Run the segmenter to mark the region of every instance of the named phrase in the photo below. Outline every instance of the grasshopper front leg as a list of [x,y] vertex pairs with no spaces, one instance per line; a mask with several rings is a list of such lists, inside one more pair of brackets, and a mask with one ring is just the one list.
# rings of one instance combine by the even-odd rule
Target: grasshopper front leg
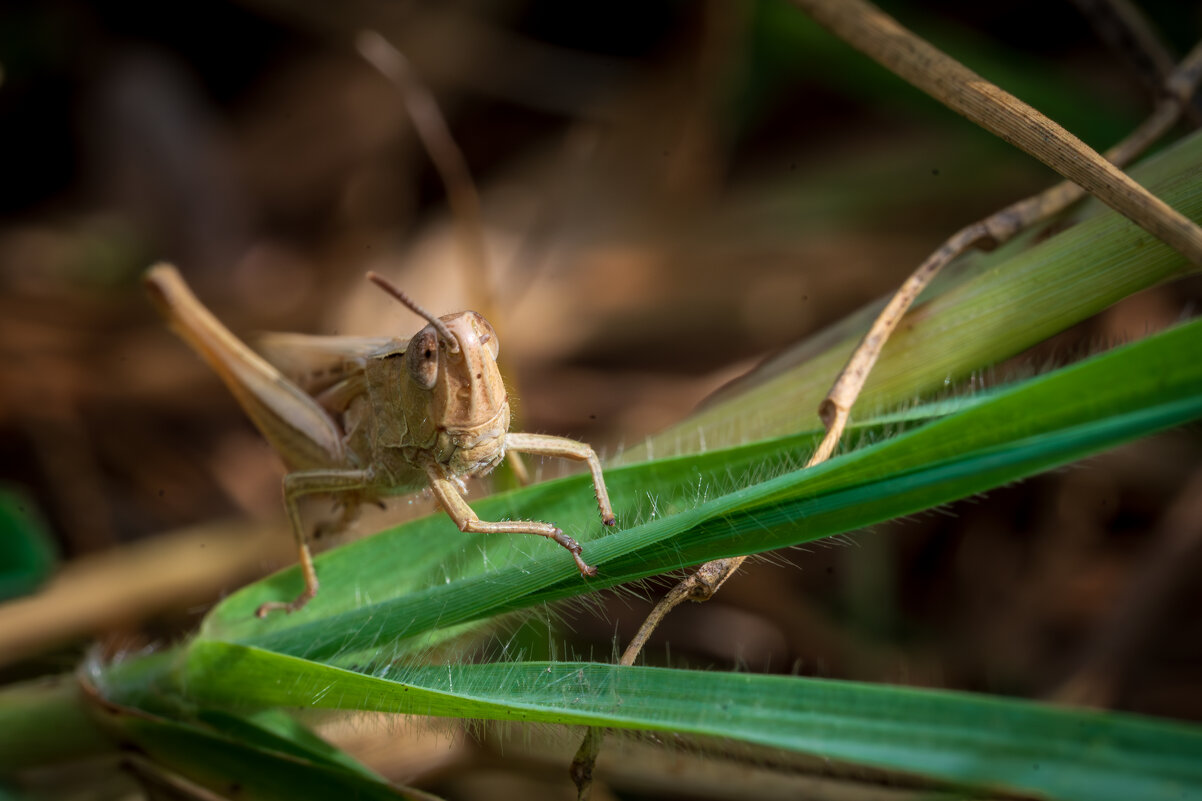
[[291,602],[272,601],[262,604],[256,611],[256,616],[262,618],[272,611],[282,610],[289,613],[299,610],[316,595],[319,584],[308,543],[308,538],[300,517],[298,501],[303,496],[313,494],[332,494],[362,489],[371,483],[372,475],[366,470],[319,469],[286,474],[283,481],[283,489],[285,505],[298,547],[300,565],[305,584],[304,590]]
[[563,533],[561,529],[548,523],[537,521],[510,521],[494,522],[481,520],[463,498],[458,487],[445,476],[441,468],[431,460],[424,465],[434,497],[462,532],[475,533],[521,533],[538,535],[552,539],[570,552],[581,574],[585,576],[596,575],[596,568],[585,563],[581,556],[582,548],[575,539]]
[[609,526],[616,524],[602,472],[601,465],[596,453],[592,447],[582,442],[562,437],[524,433],[507,433],[505,437],[505,450],[544,456],[552,456],[587,462],[592,477],[596,497],[603,523]]

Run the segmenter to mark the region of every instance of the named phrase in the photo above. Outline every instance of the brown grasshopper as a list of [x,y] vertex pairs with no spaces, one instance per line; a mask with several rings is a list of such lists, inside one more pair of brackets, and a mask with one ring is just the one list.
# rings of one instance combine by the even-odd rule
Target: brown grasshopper
[[494,522],[480,520],[462,496],[464,478],[487,474],[510,452],[562,457],[588,463],[602,520],[607,526],[615,523],[598,456],[589,445],[562,437],[509,432],[510,409],[497,363],[498,339],[491,325],[473,310],[435,318],[380,276],[369,272],[367,277],[429,323],[411,339],[275,334],[263,339],[264,358],[240,341],[197,300],[173,265],[157,264],[144,275],[150,295],[171,327],[215,370],[261,433],[281,456],[288,471],[283,480],[284,503],[297,541],[305,589],[293,602],[266,602],[255,612],[260,618],[274,610],[297,611],[317,593],[318,581],[297,504],[302,495],[333,493],[343,502],[343,524],[352,520],[360,504],[429,486],[436,500],[463,532],[535,534],[553,539],[571,553],[582,575],[593,576],[597,571],[582,560],[580,544],[550,523],[523,520]]

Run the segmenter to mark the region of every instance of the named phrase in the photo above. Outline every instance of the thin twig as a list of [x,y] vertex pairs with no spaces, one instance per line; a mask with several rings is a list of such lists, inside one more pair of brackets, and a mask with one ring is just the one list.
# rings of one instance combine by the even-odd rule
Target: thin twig
[[[418,137],[440,176],[457,226],[467,268],[471,274],[466,284],[474,298],[470,304],[497,328],[504,328],[502,310],[496,302],[497,290],[489,265],[483,227],[480,196],[463,153],[455,141],[434,97],[416,77],[403,53],[377,32],[365,29],[356,36],[355,46],[361,56],[398,87],[404,104]],[[507,454],[507,462],[520,485],[530,483],[529,471],[520,455],[512,451]],[[508,371],[502,368],[503,375],[508,379]]]
[[480,197],[464,156],[454,139],[435,99],[415,75],[406,57],[380,34],[371,30],[359,32],[355,42],[356,48],[362,57],[399,88],[402,101],[423,146],[437,170],[446,190],[452,214],[458,224],[466,265],[474,275],[467,285],[478,289],[481,302],[476,304],[478,311],[495,324],[499,322],[492,301],[495,296],[483,233]]
[[[851,408],[887,338],[913,302],[944,265],[971,247],[993,249],[1037,222],[1057,214],[1085,195],[1086,189],[1068,180],[1039,194],[1017,202],[956,232],[928,257],[893,296],[856,349],[818,411],[828,431],[805,465],[806,469],[831,458],[847,422]],[[1128,137],[1107,152],[1107,157],[1116,164],[1126,164],[1167,132],[1177,122],[1202,78],[1202,42],[1198,43],[1173,72],[1166,85],[1166,94],[1150,117]],[[674,608],[686,600],[701,602],[711,598],[748,557],[738,556],[707,562],[675,586],[656,604],[622,655],[619,664],[631,666],[655,629]],[[593,770],[606,731],[601,728],[590,728],[572,762],[570,774],[577,785],[579,801],[589,798]]]

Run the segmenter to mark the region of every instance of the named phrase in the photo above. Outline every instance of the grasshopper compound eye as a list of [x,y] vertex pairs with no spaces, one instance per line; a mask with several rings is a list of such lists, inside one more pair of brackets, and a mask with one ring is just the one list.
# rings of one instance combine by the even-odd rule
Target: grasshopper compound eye
[[406,349],[405,356],[406,366],[413,380],[424,389],[431,389],[437,381],[439,357],[439,339],[433,326],[427,326],[410,341]]

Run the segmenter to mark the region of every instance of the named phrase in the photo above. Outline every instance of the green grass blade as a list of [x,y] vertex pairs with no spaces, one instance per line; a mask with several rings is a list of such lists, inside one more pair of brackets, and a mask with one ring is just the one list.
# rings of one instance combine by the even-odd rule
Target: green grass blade
[[242,646],[202,641],[194,646],[188,660],[187,681],[209,703],[342,708],[346,706],[392,712],[530,722],[567,723],[709,735],[915,773],[981,788],[1001,787],[1041,793],[1057,799],[1202,799],[1202,730],[1192,727],[1116,714],[1076,710],[968,694],[788,677],[575,663],[514,663],[412,667],[377,666],[377,675],[366,675]]
[[[286,596],[300,586],[294,571],[232,596],[213,612],[204,634],[313,658],[396,647],[399,640],[554,599],[568,597],[722,556],[784,547],[851,530],[970,495],[1202,415],[1202,363],[1195,356],[1202,338],[1202,322],[1195,322],[995,394],[937,422],[804,471],[795,469],[809,450],[809,434],[727,450],[616,469],[607,475],[624,530],[586,543],[587,555],[601,567],[597,578],[584,582],[558,548],[531,537],[503,536],[463,539],[448,519],[435,515],[325,555],[318,561],[324,589],[310,607],[293,616],[258,622],[251,614],[256,605],[273,593]],[[577,477],[487,499],[476,506],[482,517],[522,514],[582,527],[598,528],[586,479]],[[409,553],[434,553],[434,543],[453,557],[422,577],[415,576]],[[466,561],[474,561],[477,572],[454,573]],[[479,549],[486,549],[494,568],[486,570]]]

